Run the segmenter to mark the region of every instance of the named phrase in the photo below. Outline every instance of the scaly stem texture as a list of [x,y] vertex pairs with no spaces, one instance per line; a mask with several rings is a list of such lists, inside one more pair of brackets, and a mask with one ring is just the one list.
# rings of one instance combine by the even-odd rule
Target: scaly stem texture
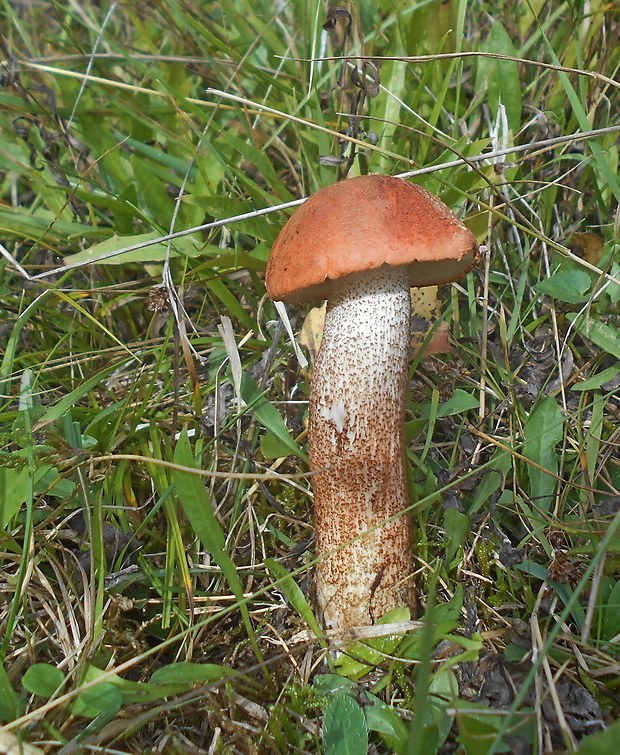
[[317,566],[317,598],[323,623],[327,628],[342,629],[353,626],[374,624],[385,612],[400,606],[415,606],[410,514],[404,511],[409,504],[404,445],[404,414],[409,345],[410,311],[409,286],[405,270],[384,266],[378,270],[352,275],[340,281],[329,301],[321,347],[313,370],[309,426],[310,457],[312,469],[330,468],[313,476],[317,557],[324,557]]

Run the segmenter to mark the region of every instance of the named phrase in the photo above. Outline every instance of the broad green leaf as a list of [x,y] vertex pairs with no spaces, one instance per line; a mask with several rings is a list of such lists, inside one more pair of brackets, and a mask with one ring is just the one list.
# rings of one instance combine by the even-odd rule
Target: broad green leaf
[[363,710],[357,701],[345,693],[336,693],[330,699],[324,711],[323,730],[324,755],[367,755],[368,747],[368,733],[366,721]]
[[438,417],[450,417],[455,414],[461,414],[471,409],[476,409],[480,406],[480,402],[476,396],[472,396],[472,394],[457,388],[449,399],[439,407]]
[[442,639],[448,636],[451,631],[457,626],[463,603],[463,590],[460,584],[455,591],[454,597],[447,603],[434,604],[430,622],[427,614],[422,618],[423,628],[414,630],[405,637],[402,644],[398,649],[398,656],[422,662],[425,650],[424,643],[424,635],[432,629],[432,636],[428,640],[428,646],[434,646]]
[[75,715],[90,718],[94,718],[101,714],[113,715],[120,710],[123,703],[123,694],[116,684],[108,682],[101,682],[95,686],[80,693],[71,705],[71,712]]
[[234,674],[235,672],[224,666],[209,663],[201,664],[185,661],[175,663],[171,663],[156,670],[151,677],[151,682],[158,685],[163,684],[188,684],[205,683],[214,681],[218,681]]
[[[67,265],[90,262],[108,265],[118,265],[133,262],[151,262],[165,260],[168,242],[159,243],[156,241],[162,234],[154,231],[148,233],[125,236],[115,235],[79,253],[65,257],[63,262]],[[188,256],[196,256],[201,253],[202,243],[196,238],[191,235],[174,239],[171,250],[171,257]],[[124,252],[119,251],[124,249],[145,244],[139,248]]]
[[407,740],[408,730],[402,718],[394,708],[383,703],[379,698],[375,698],[373,705],[364,709],[367,725],[370,730],[375,731],[384,736],[399,739],[402,747]]
[[276,436],[269,432],[268,432],[260,437],[260,449],[262,454],[268,459],[274,459],[288,456],[290,452],[289,447],[280,442]]
[[429,687],[429,701],[433,723],[437,726],[438,747],[446,740],[452,727],[453,716],[447,712],[453,706],[453,701],[458,695],[459,687],[456,675],[452,668],[441,668],[432,678]]
[[0,723],[12,721],[20,715],[20,709],[22,706],[22,698],[14,690],[6,670],[3,659],[0,658]]
[[494,455],[488,466],[489,471],[485,474],[477,488],[474,500],[471,508],[468,513],[472,515],[485,505],[490,496],[494,494],[503,483],[503,479],[500,472],[506,475],[512,464],[512,459],[508,452],[499,449]]
[[[49,492],[49,494],[61,498],[70,496],[75,488],[75,483],[69,480],[63,479],[55,468],[50,465],[40,464],[33,474],[27,466],[19,470],[11,467],[0,467],[0,528],[6,528],[9,523],[19,511],[21,507],[29,498],[32,491],[39,493]],[[20,457],[25,465],[28,454],[26,448],[12,453],[15,461]],[[3,455],[0,458],[0,464],[7,457]]]
[[[461,389],[456,389],[450,399],[438,407],[436,417],[442,417],[451,416],[457,414],[479,407],[479,399],[466,391]],[[431,410],[430,406],[426,405],[422,409],[420,413],[420,418],[426,419],[430,416]]]
[[614,325],[609,325],[596,320],[589,316],[580,315],[580,316],[571,313],[566,317],[574,322],[575,328],[583,335],[604,351],[617,359],[620,359],[620,330]]
[[592,280],[590,275],[584,271],[575,269],[576,270],[569,270],[559,271],[541,281],[534,286],[535,290],[553,297],[559,300],[571,303],[579,303],[587,301],[589,297],[589,292],[592,287]]
[[[338,673],[350,679],[359,680],[384,659],[386,655],[393,654],[403,640],[403,634],[393,634],[374,638],[358,642],[347,648],[347,652],[339,655],[335,662],[335,667]],[[390,611],[378,620],[377,624],[408,621],[411,617],[409,609],[404,606]]]
[[514,566],[516,568],[541,580],[547,581],[548,577],[548,569],[542,565],[528,559],[527,559]]
[[90,682],[100,678],[105,675],[105,682],[116,686],[122,693],[123,705],[127,705],[163,699],[177,695],[188,690],[195,683],[190,673],[183,681],[166,683],[162,682],[156,683],[137,682],[123,678],[116,674],[110,674],[92,665],[88,665],[82,679],[83,683]]
[[0,528],[5,529],[20,509],[22,504],[28,499],[31,491],[30,470],[26,467],[20,470],[8,468],[0,468]]
[[620,631],[620,579],[614,585],[602,608],[604,618],[603,627],[604,635],[603,639],[610,640],[616,636]]
[[[72,494],[76,487],[76,483],[68,479],[62,477],[55,467],[47,465],[39,468],[34,480],[34,491],[37,493],[48,493],[58,498],[66,499]],[[89,446],[82,445],[81,447],[84,448],[94,445],[92,442]]]
[[608,728],[593,735],[584,738],[576,752],[576,755],[609,755],[620,751],[620,720],[616,720]]
[[51,697],[55,693],[65,680],[65,675],[63,671],[55,666],[44,663],[36,663],[27,669],[21,680],[24,687],[31,693],[47,698]]
[[530,484],[530,496],[535,507],[547,511],[551,504],[557,481],[553,475],[558,475],[558,459],[556,447],[563,435],[563,416],[554,397],[545,397],[536,404],[524,426],[524,442],[522,452],[525,457],[543,469],[527,464],[527,472]]
[[[231,588],[235,591],[241,591],[241,586],[235,568],[226,550],[225,537],[218,521],[215,515],[208,491],[201,476],[175,469],[172,474],[175,485],[175,492],[185,511],[195,533],[208,550],[227,578],[232,580]],[[183,430],[175,448],[174,462],[180,466],[198,468],[191,449],[187,433]]]
[[102,128],[101,120],[97,115],[81,112],[80,119],[82,127],[81,135],[85,142],[92,149],[92,157],[97,160],[97,168],[114,195],[120,195],[130,186],[132,180],[129,161],[122,152],[119,140],[109,127]]
[[571,387],[575,391],[580,391],[595,390],[601,388],[606,383],[614,379],[620,371],[620,363],[615,363],[617,364],[602,371]]
[[439,407],[438,413],[438,417],[444,417],[462,413],[469,410],[479,408],[479,399],[466,391],[457,388],[450,399]]
[[[617,305],[620,298],[620,285],[615,284],[607,287],[605,293],[609,298],[612,304]],[[609,271],[609,275],[613,277],[616,281],[620,281],[620,265],[616,263],[612,263],[611,267]]]
[[174,209],[174,202],[168,194],[165,184],[150,168],[147,162],[140,156],[135,154],[130,158],[135,181],[141,203],[141,207],[160,228],[169,228]]
[[[459,704],[456,717],[458,728],[458,740],[464,748],[467,755],[486,755],[492,747],[501,723],[501,717],[497,715],[486,715],[483,706],[479,706],[478,710],[462,710]],[[503,742],[495,747],[495,752],[500,753],[513,751],[508,745]]]
[[445,535],[446,560],[449,565],[457,554],[462,552],[466,537],[471,528],[471,521],[468,515],[458,511],[456,508],[449,508],[444,513],[443,519]]
[[194,193],[197,195],[213,195],[217,190],[226,173],[227,167],[227,161],[225,157],[220,154],[215,142],[210,140],[205,133],[203,145],[205,149],[195,154],[194,158],[197,168],[197,173],[194,183]]
[[367,691],[366,696],[373,705],[363,707],[368,729],[379,734],[391,752],[399,754],[403,753],[408,739],[408,728],[403,719],[396,709],[388,705],[378,698]]
[[334,692],[347,690],[353,694],[355,689],[355,683],[350,680],[334,674],[317,674],[313,680],[312,686],[319,695],[327,695]]
[[0,207],[0,230],[6,234],[18,236],[37,240],[44,236],[46,240],[66,244],[67,239],[78,237],[99,237],[109,235],[109,230],[80,223],[56,219],[55,213],[41,208],[34,211],[25,211],[18,207],[13,207],[8,210]]
[[[513,748],[502,741],[496,744],[495,740],[507,717],[495,710],[478,703],[455,699],[452,704],[455,710],[458,729],[458,740],[464,747],[467,755],[486,755],[490,753],[513,752]],[[533,744],[536,729],[535,728],[536,717],[533,711],[525,709],[518,712],[509,719],[510,723],[504,734],[505,737],[517,735],[524,736],[529,743]]]

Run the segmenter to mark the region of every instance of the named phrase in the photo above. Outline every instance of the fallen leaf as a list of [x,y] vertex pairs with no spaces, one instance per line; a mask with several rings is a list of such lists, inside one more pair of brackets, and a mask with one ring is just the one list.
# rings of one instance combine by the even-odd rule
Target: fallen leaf
[[301,330],[299,340],[300,344],[308,348],[312,363],[315,359],[320,345],[325,319],[326,303],[321,306],[311,309],[307,315]]
[[594,266],[598,266],[603,252],[604,242],[603,238],[597,234],[589,232],[585,233],[574,232],[568,244],[569,247],[572,252]]
[[[411,345],[416,355],[424,343],[429,332],[441,316],[441,302],[437,297],[438,287],[432,286],[410,290],[412,312],[411,327]],[[302,345],[307,347],[314,362],[320,345],[325,319],[326,303],[321,306],[311,309],[307,315],[301,330],[299,341]],[[425,356],[440,353],[450,353],[453,349],[448,338],[450,328],[448,322],[442,322],[436,329],[424,351]]]
[[44,751],[33,745],[28,744],[10,732],[8,731],[0,731],[0,755],[44,755]]

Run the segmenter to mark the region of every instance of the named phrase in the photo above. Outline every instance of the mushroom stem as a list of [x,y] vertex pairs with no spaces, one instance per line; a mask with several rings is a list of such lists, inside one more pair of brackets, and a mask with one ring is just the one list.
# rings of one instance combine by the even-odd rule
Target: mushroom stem
[[317,599],[324,626],[335,629],[372,624],[388,611],[399,606],[414,607],[413,562],[408,489],[405,464],[404,418],[408,360],[410,319],[409,281],[406,269],[384,265],[376,270],[358,273],[333,282],[320,350],[313,371],[310,404],[309,433],[310,464],[314,470],[327,469],[313,476],[317,557]]

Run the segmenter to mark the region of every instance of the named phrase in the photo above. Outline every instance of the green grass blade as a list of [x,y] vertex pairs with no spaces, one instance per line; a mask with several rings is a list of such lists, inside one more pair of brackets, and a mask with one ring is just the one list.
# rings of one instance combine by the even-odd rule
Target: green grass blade
[[[226,541],[220,525],[214,512],[208,491],[200,477],[180,470],[173,470],[173,478],[175,485],[175,493],[185,512],[194,532],[208,550],[211,557],[220,568],[238,602],[242,618],[258,660],[262,662],[262,654],[257,644],[254,630],[249,614],[242,585],[235,566],[226,548]],[[186,432],[182,432],[175,447],[174,460],[179,465],[198,468]]]

